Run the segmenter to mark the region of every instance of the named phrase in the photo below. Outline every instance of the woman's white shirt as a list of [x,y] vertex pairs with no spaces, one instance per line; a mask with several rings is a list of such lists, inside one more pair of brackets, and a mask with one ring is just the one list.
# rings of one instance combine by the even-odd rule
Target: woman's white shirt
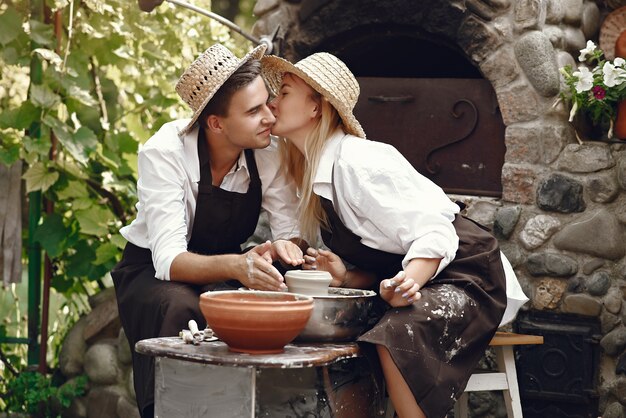
[[[142,146],[138,156],[137,217],[131,224],[122,228],[120,232],[128,241],[140,247],[151,249],[157,279],[170,280],[170,266],[175,257],[181,253],[186,252],[193,228],[200,176],[199,159],[197,150],[198,128],[194,129],[182,138],[177,133],[187,124],[189,120],[178,120],[166,124]],[[296,216],[297,202],[294,182],[281,173],[276,143],[273,139],[267,148],[254,150],[255,158],[262,185],[262,208],[267,212],[273,239],[287,239],[299,235]],[[238,161],[224,178],[220,187],[227,191],[246,193],[251,179],[243,151]]]
[[361,243],[369,247],[396,254],[406,254],[402,263],[403,268],[414,258],[442,258],[435,276],[454,259],[459,241],[452,222],[460,208],[448,198],[440,187],[416,171],[413,167],[393,146],[352,136],[338,129],[325,144],[314,180],[313,189],[316,194],[333,202],[335,210],[346,227],[361,238]]

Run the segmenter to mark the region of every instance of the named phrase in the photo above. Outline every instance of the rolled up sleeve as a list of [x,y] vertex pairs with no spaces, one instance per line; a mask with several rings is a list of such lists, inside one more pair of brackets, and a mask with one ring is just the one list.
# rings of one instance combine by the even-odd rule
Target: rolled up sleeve
[[166,150],[160,150],[153,148],[144,149],[139,153],[138,162],[139,179],[138,184],[138,196],[144,208],[148,234],[148,241],[152,256],[157,279],[170,280],[170,267],[175,257],[181,253],[187,251],[187,227],[184,194],[184,186],[186,179],[185,171],[181,159],[177,153]]
[[[356,214],[356,218],[352,223],[361,222],[360,228],[353,232],[362,237],[363,244],[389,252],[405,255],[401,265],[404,269],[413,258],[442,259],[434,277],[454,259],[460,241],[452,223],[459,209],[445,194],[442,189],[420,174],[394,149],[385,147],[378,158],[368,155],[360,161],[367,161],[368,165],[361,163],[340,164],[341,184],[349,184],[349,190],[342,191],[352,211]],[[378,232],[372,235],[373,230]]]

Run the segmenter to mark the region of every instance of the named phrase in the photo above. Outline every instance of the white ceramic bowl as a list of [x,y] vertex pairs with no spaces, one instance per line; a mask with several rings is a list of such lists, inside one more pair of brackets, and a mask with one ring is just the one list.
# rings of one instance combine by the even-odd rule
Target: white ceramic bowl
[[328,295],[328,288],[332,279],[330,273],[324,271],[308,270],[292,270],[285,273],[285,281],[288,288],[289,292],[313,296],[323,296]]

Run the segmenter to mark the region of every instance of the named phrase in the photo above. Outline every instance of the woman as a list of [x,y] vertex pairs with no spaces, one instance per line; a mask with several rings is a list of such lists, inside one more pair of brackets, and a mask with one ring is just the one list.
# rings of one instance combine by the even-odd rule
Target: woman
[[[265,78],[277,95],[269,105],[277,120],[271,132],[281,138],[284,166],[300,188],[300,231],[309,242],[315,242],[320,228],[323,240],[331,251],[308,249],[310,266],[331,271],[334,286],[357,287],[376,287],[389,308],[375,326],[360,337],[358,341],[375,344],[390,395],[398,416],[440,418],[453,406],[501,321],[506,305],[505,275],[496,239],[481,226],[459,215],[460,210],[439,187],[418,173],[402,155],[390,145],[367,140],[361,126],[352,113],[359,94],[359,84],[344,63],[331,54],[317,52],[294,65],[278,57],[264,57],[262,61]],[[342,259],[355,267],[346,270]]]

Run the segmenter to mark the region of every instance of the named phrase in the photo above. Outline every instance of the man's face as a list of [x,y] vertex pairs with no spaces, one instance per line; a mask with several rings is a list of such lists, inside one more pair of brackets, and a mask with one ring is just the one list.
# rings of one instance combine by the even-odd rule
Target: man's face
[[227,140],[233,145],[242,149],[251,148],[264,148],[270,144],[270,131],[275,121],[275,119],[267,104],[269,94],[261,76],[258,76],[253,82],[235,92],[231,99],[227,115],[218,117]]

